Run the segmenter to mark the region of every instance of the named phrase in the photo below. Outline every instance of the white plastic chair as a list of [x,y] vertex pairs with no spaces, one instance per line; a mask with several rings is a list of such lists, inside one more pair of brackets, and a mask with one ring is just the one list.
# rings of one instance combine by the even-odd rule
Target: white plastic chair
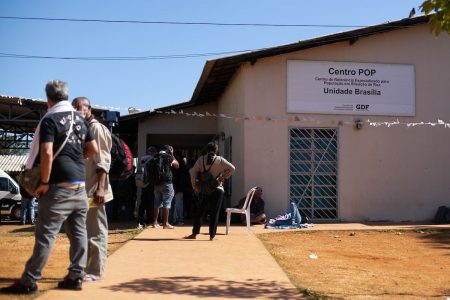
[[230,226],[231,216],[232,213],[243,214],[247,217],[246,218],[247,234],[250,235],[250,210],[251,202],[253,199],[254,194],[257,188],[258,187],[253,187],[248,191],[244,204],[242,208],[227,208],[226,210],[227,214],[226,229],[226,235],[228,235],[228,231]]

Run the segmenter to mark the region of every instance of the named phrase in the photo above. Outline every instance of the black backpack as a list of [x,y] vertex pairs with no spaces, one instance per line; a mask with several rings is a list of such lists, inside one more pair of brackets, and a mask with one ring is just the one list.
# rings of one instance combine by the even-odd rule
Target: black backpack
[[440,206],[437,211],[437,212],[435,216],[435,223],[440,224],[450,224],[450,207],[442,206]]
[[198,174],[197,181],[199,187],[202,194],[206,195],[210,195],[216,190],[219,185],[219,183],[217,179],[211,174],[210,170],[214,162],[217,157],[215,157],[208,169],[207,168],[206,170],[204,158],[203,161],[203,171]]
[[124,180],[128,179],[131,175],[133,171],[133,160],[131,152],[127,144],[116,135],[111,133],[112,141],[112,147],[110,152],[111,156],[111,163],[110,167],[109,176],[111,180]]
[[168,154],[159,154],[145,164],[146,181],[151,185],[158,185],[165,182],[170,182],[172,179],[171,164],[172,160]]

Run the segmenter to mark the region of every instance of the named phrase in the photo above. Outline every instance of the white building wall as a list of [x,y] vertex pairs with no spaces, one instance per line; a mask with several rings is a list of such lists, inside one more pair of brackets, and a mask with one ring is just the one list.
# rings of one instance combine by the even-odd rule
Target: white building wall
[[[217,119],[210,117],[205,117],[201,118],[197,117],[190,117],[178,114],[162,114],[160,115],[155,115],[150,118],[144,118],[140,120],[138,128],[138,156],[141,157],[145,154],[147,134],[217,134]],[[186,113],[190,113],[203,111],[207,111],[214,114],[217,110],[217,102],[216,102],[206,104],[183,110]]]
[[[250,183],[246,182],[246,161],[244,160],[245,144],[244,123],[233,118],[218,118],[218,132],[223,131],[227,137],[232,137],[232,162],[236,167],[236,171],[232,178],[232,187],[231,204],[234,205],[245,195]],[[236,117],[243,116],[245,101],[245,92],[244,88],[245,84],[245,80],[242,76],[242,72],[238,70],[231,81],[229,86],[225,91],[218,102],[218,112],[230,116]],[[223,144],[219,145],[221,154],[223,154]]]
[[[258,60],[254,65],[244,64],[220,100],[219,109],[250,117],[273,118],[269,120],[251,120],[236,122],[227,121],[235,137],[242,143],[238,147],[233,139],[234,156],[237,167],[245,170],[243,181],[245,189],[255,184],[263,186],[268,215],[272,216],[286,211],[289,197],[288,185],[289,173],[289,150],[288,127],[336,127],[339,131],[339,219],[347,221],[380,220],[402,221],[409,220],[423,220],[432,218],[438,206],[448,204],[450,200],[450,161],[448,157],[450,128],[425,126],[410,128],[402,127],[372,127],[367,124],[359,132],[350,125],[336,126],[337,121],[352,121],[359,116],[327,115],[306,115],[314,120],[330,120],[330,123],[286,121],[294,114],[286,114],[286,72],[287,60],[292,59],[407,64],[415,65],[416,76],[416,117],[362,117],[363,120],[412,122],[429,121],[436,122],[438,118],[450,123],[450,81],[447,73],[450,68],[450,36],[443,34],[437,38],[428,32],[428,25],[424,24],[410,28],[359,39],[353,45],[343,42]],[[244,109],[240,111],[239,103],[243,98],[245,103]],[[225,128],[225,121],[219,121],[219,128]],[[243,152],[242,159],[237,152],[240,148]],[[244,126],[241,134],[239,126]]]

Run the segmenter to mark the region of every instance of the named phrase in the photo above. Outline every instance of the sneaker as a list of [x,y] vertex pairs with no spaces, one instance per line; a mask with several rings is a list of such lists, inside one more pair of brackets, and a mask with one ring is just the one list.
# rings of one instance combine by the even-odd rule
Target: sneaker
[[176,228],[172,225],[168,223],[162,227],[164,228],[162,229],[173,229]]
[[7,287],[1,288],[0,291],[1,293],[10,294],[33,294],[37,292],[38,288],[36,284],[34,282],[33,284],[29,286],[23,285],[20,281],[16,281],[15,283]]
[[86,274],[83,278],[83,282],[95,282],[100,280],[100,277],[92,274]]
[[137,229],[143,229],[144,227],[142,224],[138,223]]
[[63,280],[63,281],[58,282],[58,287],[59,289],[76,290],[82,290],[82,278],[78,278],[74,280],[67,277],[66,276]]

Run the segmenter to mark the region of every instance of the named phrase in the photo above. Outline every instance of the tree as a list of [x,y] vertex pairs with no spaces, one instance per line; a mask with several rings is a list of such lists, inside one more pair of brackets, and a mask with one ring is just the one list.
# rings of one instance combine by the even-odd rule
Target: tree
[[450,0],[425,0],[420,7],[421,11],[428,15],[428,14],[432,14],[430,17],[430,30],[435,33],[436,37],[443,30],[450,34]]

